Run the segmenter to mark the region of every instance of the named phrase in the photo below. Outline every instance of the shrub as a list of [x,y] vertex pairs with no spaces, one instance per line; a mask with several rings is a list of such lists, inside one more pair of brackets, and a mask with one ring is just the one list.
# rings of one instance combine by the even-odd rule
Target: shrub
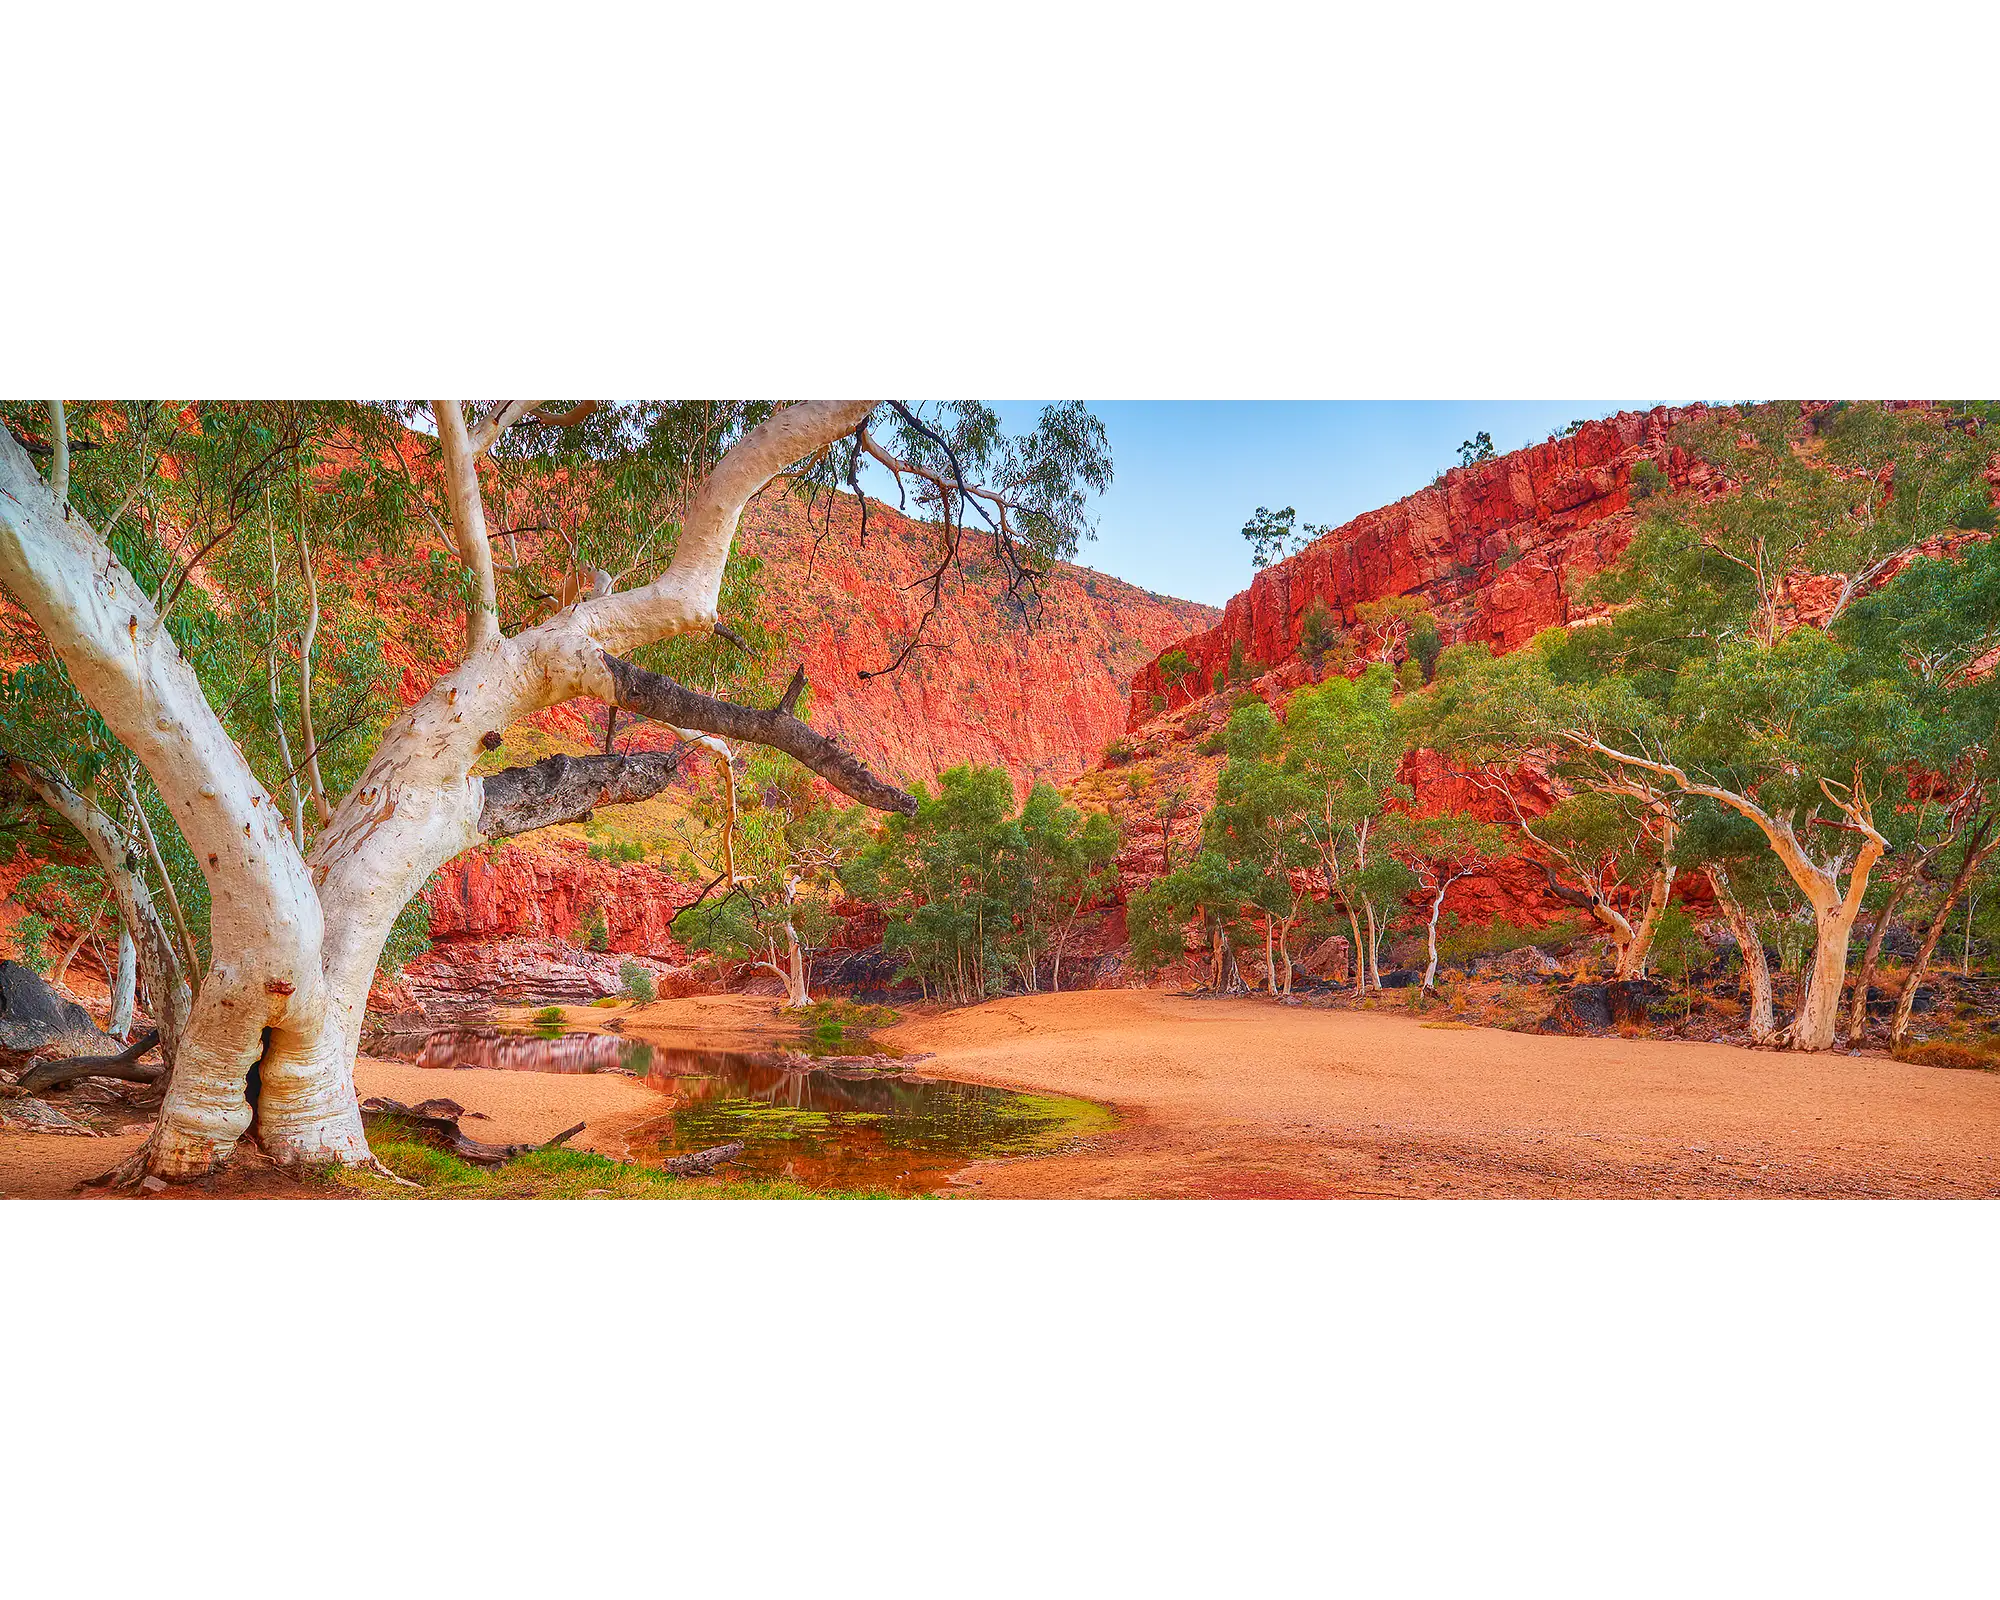
[[565,1019],[564,1009],[556,1004],[539,1009],[533,1013],[531,1020],[539,1024],[562,1023]]
[[1157,714],[1164,711],[1169,707],[1166,695],[1155,693],[1150,696],[1149,704],[1152,711]]
[[1652,963],[1661,975],[1677,982],[1682,981],[1704,961],[1708,951],[1695,924],[1682,907],[1670,904],[1663,911],[1654,935],[1651,951]]
[[24,915],[14,930],[19,962],[40,976],[47,976],[51,963],[48,948],[55,931],[53,925],[39,914],[31,911]]
[[1226,686],[1228,681],[1227,670],[1219,667],[1214,673],[1211,685],[1211,691],[1219,695]]
[[1327,653],[1333,649],[1339,638],[1339,631],[1331,613],[1322,601],[1315,600],[1305,613],[1301,625],[1299,653],[1316,671]]
[[639,842],[610,839],[591,843],[588,847],[587,854],[590,859],[613,864],[643,861],[646,849]]
[[649,970],[635,961],[627,960],[621,963],[619,971],[623,992],[631,999],[642,1004],[653,1001],[657,996],[657,987]]
[[1428,684],[1435,676],[1437,664],[1444,647],[1442,635],[1435,621],[1426,615],[1417,619],[1410,632],[1409,641],[1411,656],[1420,663],[1424,681]]
[[1396,674],[1398,684],[1404,691],[1413,691],[1424,687],[1423,667],[1420,662],[1413,657],[1404,662]]
[[1630,479],[1632,500],[1644,500],[1666,490],[1669,485],[1667,474],[1655,463],[1649,460],[1641,460],[1634,465]]
[[1485,927],[1464,923],[1448,928],[1441,923],[1439,942],[1440,960],[1458,964],[1479,957],[1491,957],[1533,945],[1557,949],[1579,937],[1582,931],[1579,918],[1561,918],[1543,927],[1531,927],[1497,918]]
[[1222,755],[1226,746],[1225,730],[1219,728],[1212,731],[1199,742],[1196,747],[1199,753],[1206,756]]
[[1104,765],[1111,766],[1121,765],[1131,760],[1134,754],[1134,747],[1129,740],[1121,738],[1112,741],[1104,748],[1102,759]]
[[602,952],[608,949],[608,927],[604,909],[600,906],[594,906],[587,911],[579,922],[576,934],[580,942],[593,951]]

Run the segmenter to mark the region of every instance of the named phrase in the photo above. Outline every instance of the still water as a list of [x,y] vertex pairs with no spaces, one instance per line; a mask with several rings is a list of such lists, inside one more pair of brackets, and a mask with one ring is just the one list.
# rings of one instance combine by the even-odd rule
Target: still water
[[572,1034],[556,1037],[448,1029],[429,1036],[418,1059],[422,1066],[553,1072],[622,1072],[641,1077],[664,1101],[661,1113],[628,1134],[635,1158],[665,1158],[741,1139],[746,1149],[723,1170],[741,1176],[788,1178],[815,1188],[888,1190],[903,1195],[943,1189],[950,1174],[975,1160],[1045,1151],[1071,1135],[1108,1125],[1106,1113],[1087,1103],[920,1075],[895,1066],[833,1061],[807,1062],[797,1055],[665,1047],[608,1034]]

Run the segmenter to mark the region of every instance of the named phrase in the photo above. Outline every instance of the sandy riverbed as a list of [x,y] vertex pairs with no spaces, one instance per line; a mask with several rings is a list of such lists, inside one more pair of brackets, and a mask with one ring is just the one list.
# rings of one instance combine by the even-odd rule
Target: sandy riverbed
[[[1648,1040],[1545,1038],[1490,1030],[1426,1027],[1413,1018],[1116,990],[1010,999],[911,1019],[879,1036],[908,1052],[930,1052],[923,1073],[1098,1099],[1119,1111],[1120,1125],[1076,1153],[978,1164],[960,1175],[967,1192],[993,1196],[2000,1196],[2000,1075],[1909,1066],[1878,1056],[1804,1056]],[[658,1096],[625,1076],[423,1070],[404,1063],[364,1060],[357,1071],[361,1092],[411,1101],[442,1094],[487,1117],[467,1127],[489,1141],[541,1140],[582,1119],[577,1147],[623,1155],[623,1130],[658,1113]],[[706,996],[618,1012],[630,1037],[709,1048],[767,1048],[787,1025],[769,999]],[[0,1134],[0,1193],[58,1195],[136,1146],[137,1137],[90,1139]],[[569,1025],[601,1027],[615,1014],[577,1007]]]
[[883,1035],[904,1048],[936,1052],[923,1070],[1000,1085],[1056,1091],[1111,1103],[1124,1123],[1081,1155],[983,1165],[967,1173],[985,1194],[1027,1196],[1987,1196],[2000,1194],[2000,1076],[1911,1066],[1876,1056],[1807,1056],[1651,1040],[1547,1038],[1492,1030],[1430,1028],[1407,1016],[1297,1009],[1259,1000],[1199,1000],[1146,991],[1093,991],[1001,1001],[910,1021]]

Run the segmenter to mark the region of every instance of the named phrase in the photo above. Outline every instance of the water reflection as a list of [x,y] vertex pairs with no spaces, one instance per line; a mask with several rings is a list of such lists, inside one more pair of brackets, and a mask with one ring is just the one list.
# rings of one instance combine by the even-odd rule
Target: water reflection
[[631,1136],[635,1151],[648,1144],[661,1155],[679,1154],[734,1140],[744,1141],[745,1153],[731,1165],[740,1174],[793,1179],[813,1187],[864,1187],[919,1194],[942,1187],[947,1176],[971,1161],[1040,1149],[1064,1127],[1064,1112],[1046,1101],[982,1085],[924,1077],[892,1067],[813,1062],[794,1057],[656,1047],[646,1082],[672,1101],[672,1108]]
[[785,1177],[816,1188],[869,1188],[908,1194],[934,1191],[969,1161],[1042,1149],[1065,1129],[1068,1110],[1059,1104],[982,1085],[920,1076],[880,1057],[817,1060],[795,1053],[676,1048],[605,1034],[572,1034],[553,1038],[489,1029],[448,1029],[430,1035],[417,1058],[420,1066],[567,1073],[622,1072],[638,1076],[665,1101],[661,1114],[627,1132],[628,1143],[638,1159],[682,1154],[741,1139],[746,1150],[725,1170],[738,1176]]
[[563,1073],[587,1073],[611,1071],[645,1071],[645,1061],[633,1058],[641,1050],[649,1060],[651,1049],[609,1034],[581,1033],[552,1037],[487,1029],[440,1029],[427,1037],[417,1057],[417,1066],[439,1069],[462,1068]]

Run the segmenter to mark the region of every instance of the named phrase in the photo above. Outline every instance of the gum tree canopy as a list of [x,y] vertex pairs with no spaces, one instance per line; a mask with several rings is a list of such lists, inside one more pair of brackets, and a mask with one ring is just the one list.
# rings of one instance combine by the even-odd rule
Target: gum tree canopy
[[[765,707],[697,692],[671,677],[682,643],[730,634],[718,617],[740,512],[780,475],[816,497],[858,480],[863,459],[886,467],[940,531],[933,607],[967,533],[989,540],[1017,590],[1085,535],[1084,495],[1110,478],[1102,426],[1078,404],[1049,407],[1035,433],[1010,439],[975,401],[928,407],[878,401],[581,403],[518,401],[389,405],[8,406],[0,440],[0,580],[44,636],[47,716],[10,717],[8,765],[83,835],[133,936],[173,1070],[153,1138],[121,1175],[189,1179],[224,1163],[247,1131],[277,1161],[369,1164],[352,1075],[369,986],[393,924],[432,873],[463,849],[657,793],[673,774],[675,751],[558,758],[478,775],[474,764],[516,720],[580,696],[684,730],[762,745],[792,756],[838,790],[879,810],[911,811],[913,799],[794,714],[794,692]],[[463,617],[458,661],[406,710],[382,697],[340,719],[346,743],[313,722],[313,663],[328,546],[359,564],[372,554],[425,560],[439,611]],[[65,715],[79,736],[18,749]],[[354,587],[346,616],[365,629],[371,596]],[[162,860],[186,864],[180,897]]]

